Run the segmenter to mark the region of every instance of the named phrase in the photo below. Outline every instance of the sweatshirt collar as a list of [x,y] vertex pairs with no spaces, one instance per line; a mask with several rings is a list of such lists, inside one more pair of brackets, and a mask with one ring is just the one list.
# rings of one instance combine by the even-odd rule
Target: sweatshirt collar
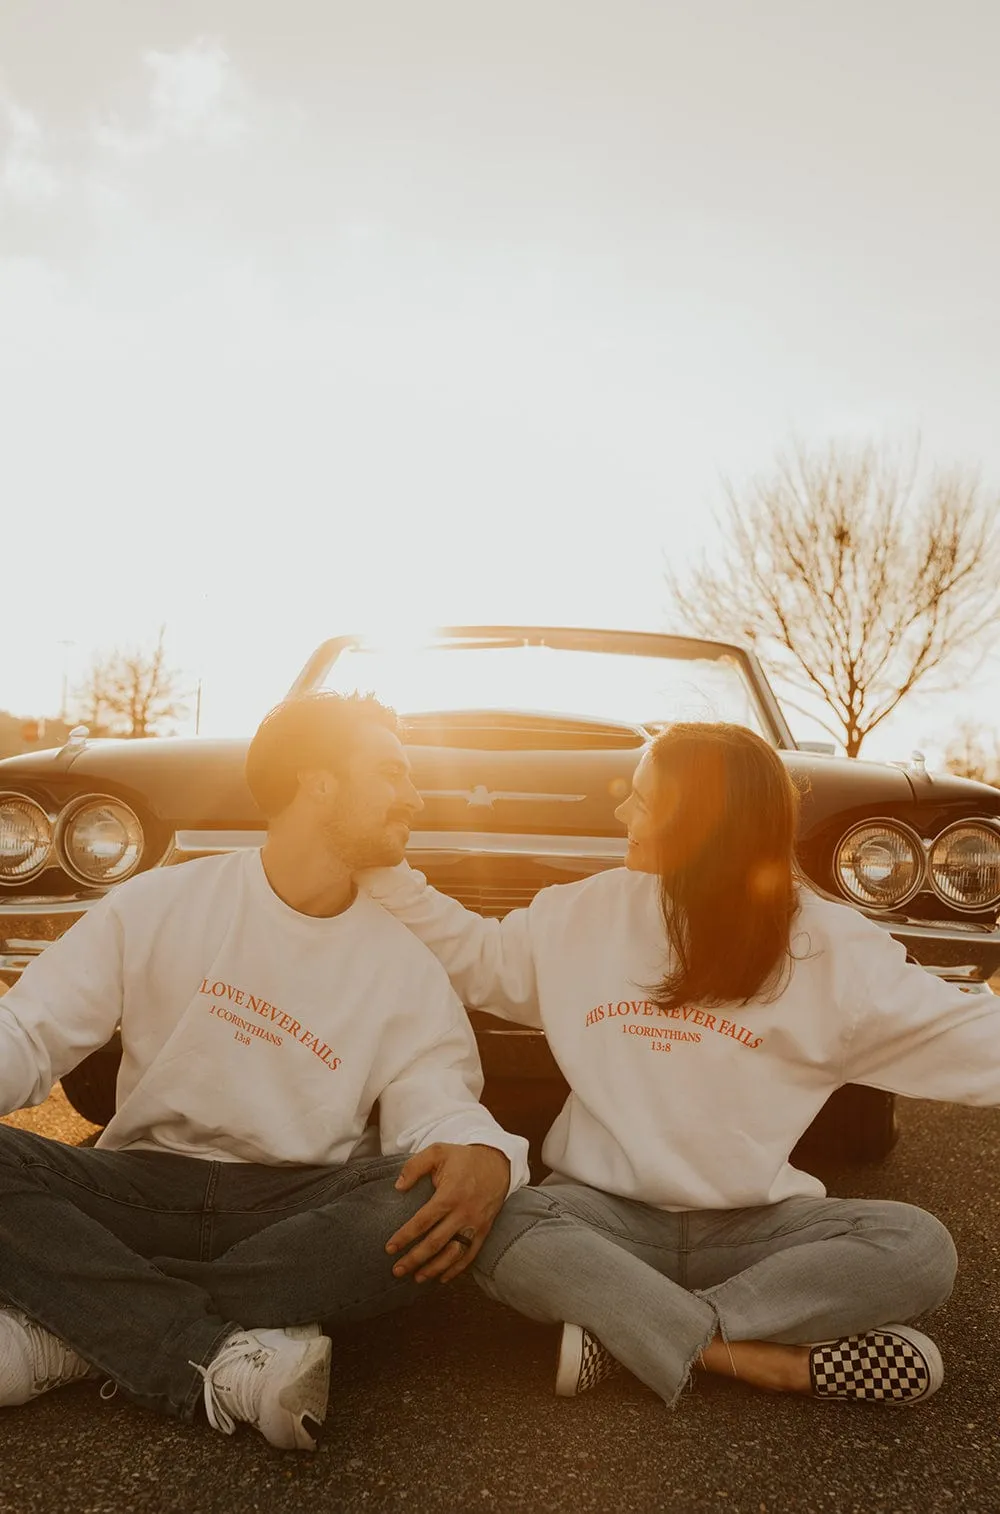
[[346,909],[333,916],[312,916],[294,909],[276,894],[267,878],[259,849],[254,849],[247,857],[246,872],[252,892],[260,903],[275,917],[303,932],[328,935],[353,929],[364,912],[367,897],[359,891]]

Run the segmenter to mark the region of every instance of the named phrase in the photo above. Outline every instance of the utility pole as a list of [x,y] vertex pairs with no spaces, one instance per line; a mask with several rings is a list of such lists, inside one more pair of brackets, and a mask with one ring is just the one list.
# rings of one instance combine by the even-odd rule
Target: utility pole
[[64,725],[67,721],[68,685],[68,649],[76,645],[75,641],[68,639],[61,639],[58,644],[63,648],[61,693],[60,720]]

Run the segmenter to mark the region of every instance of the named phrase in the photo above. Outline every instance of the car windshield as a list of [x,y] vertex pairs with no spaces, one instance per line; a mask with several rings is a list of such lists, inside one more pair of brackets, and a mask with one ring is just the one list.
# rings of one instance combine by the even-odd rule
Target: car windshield
[[372,691],[404,716],[436,711],[511,710],[640,725],[650,729],[677,720],[726,721],[742,724],[773,741],[773,733],[740,660],[732,655],[676,658],[531,645],[456,648],[445,645],[394,651],[349,648],[342,652],[324,679],[322,687],[342,693]]

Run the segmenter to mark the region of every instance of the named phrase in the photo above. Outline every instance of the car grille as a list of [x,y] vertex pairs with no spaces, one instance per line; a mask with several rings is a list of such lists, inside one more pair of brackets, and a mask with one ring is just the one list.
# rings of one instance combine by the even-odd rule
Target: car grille
[[421,869],[434,887],[450,896],[467,908],[487,916],[502,916],[512,909],[527,907],[540,889],[553,884],[566,884],[581,880],[614,864],[615,859],[595,862],[593,858],[571,857],[556,862],[551,859],[516,857],[480,857],[471,854],[463,864],[456,865],[452,859],[437,867],[423,858]]
[[502,916],[512,909],[528,906],[538,890],[538,886],[529,883],[519,884],[503,884],[496,886],[468,882],[460,884],[438,885],[465,907],[486,916]]

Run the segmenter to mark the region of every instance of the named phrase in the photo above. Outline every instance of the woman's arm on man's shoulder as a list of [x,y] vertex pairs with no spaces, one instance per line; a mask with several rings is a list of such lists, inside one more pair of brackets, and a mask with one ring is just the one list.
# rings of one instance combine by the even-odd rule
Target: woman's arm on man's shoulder
[[507,1019],[537,1027],[541,1027],[529,909],[514,909],[501,920],[481,916],[430,886],[422,873],[403,863],[393,868],[370,869],[357,875],[357,883],[376,901],[408,927],[433,952],[448,973],[452,986],[467,1008],[487,1009]]

